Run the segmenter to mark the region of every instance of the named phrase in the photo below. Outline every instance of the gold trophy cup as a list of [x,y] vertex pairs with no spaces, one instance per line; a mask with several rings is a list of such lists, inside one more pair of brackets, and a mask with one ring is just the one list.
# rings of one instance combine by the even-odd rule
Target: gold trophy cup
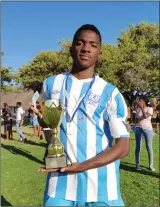
[[49,100],[45,101],[43,111],[42,113],[43,119],[47,126],[51,129],[50,138],[50,143],[47,148],[47,155],[45,158],[45,165],[46,169],[55,168],[61,168],[66,166],[66,155],[64,151],[64,147],[60,140],[58,136],[59,128],[63,118],[64,112],[63,105],[59,99],[55,100]]

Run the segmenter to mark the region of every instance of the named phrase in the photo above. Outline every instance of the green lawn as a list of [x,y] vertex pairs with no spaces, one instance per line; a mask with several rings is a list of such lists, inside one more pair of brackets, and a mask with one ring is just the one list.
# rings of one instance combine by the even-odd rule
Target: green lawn
[[[37,138],[32,135],[33,133],[32,128],[28,127],[24,127],[23,129],[29,142],[24,144],[17,141],[19,136],[14,131],[14,140],[7,140],[1,139],[1,179],[2,183],[1,188],[1,196],[2,194],[1,205],[4,206],[41,206],[43,201],[43,193],[45,185],[46,173],[38,173],[37,170],[40,166],[43,166],[42,160],[43,158],[45,147],[45,140],[41,141]],[[131,142],[131,149],[129,155],[121,161],[121,188],[122,196],[125,202],[126,206],[159,206],[159,181],[158,177],[159,161],[159,137],[157,134],[154,138],[153,145],[154,151],[155,167],[157,171],[153,173],[147,169],[148,165],[147,153],[144,144],[141,154],[141,163],[143,167],[139,172],[135,171],[134,156],[135,142],[133,133],[130,134],[132,135]],[[3,132],[3,126],[2,128],[2,134]]]

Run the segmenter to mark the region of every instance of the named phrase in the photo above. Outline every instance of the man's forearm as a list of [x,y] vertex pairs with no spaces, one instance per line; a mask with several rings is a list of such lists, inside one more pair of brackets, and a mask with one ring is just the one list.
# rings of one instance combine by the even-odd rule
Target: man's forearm
[[129,153],[129,138],[120,138],[121,140],[122,141],[118,140],[117,139],[117,143],[110,149],[104,151],[98,155],[82,163],[81,164],[84,169],[84,171],[91,169],[96,168],[103,166],[104,166],[113,162],[116,160],[120,159],[125,156]]

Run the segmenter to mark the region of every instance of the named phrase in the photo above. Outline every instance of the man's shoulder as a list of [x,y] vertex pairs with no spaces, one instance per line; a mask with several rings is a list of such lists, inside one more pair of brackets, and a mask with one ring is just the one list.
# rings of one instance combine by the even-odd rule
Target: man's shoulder
[[55,80],[57,78],[64,78],[66,74],[67,73],[60,73],[62,74],[52,75],[54,76],[50,76],[44,81],[48,82],[51,82]]
[[118,90],[116,86],[109,82],[100,77],[98,77],[98,85],[102,84],[105,85],[105,90],[112,93],[115,89]]

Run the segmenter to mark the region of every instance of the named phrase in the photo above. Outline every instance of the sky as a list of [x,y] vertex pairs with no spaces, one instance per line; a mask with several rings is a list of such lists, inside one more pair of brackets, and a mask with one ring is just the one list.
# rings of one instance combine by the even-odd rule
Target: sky
[[2,8],[1,6],[2,15],[1,22],[2,26],[1,33],[1,49],[4,53],[2,60],[2,65],[6,67],[12,67],[12,72],[18,72],[18,70],[22,65],[27,64],[41,51],[57,50],[58,52],[61,48],[58,44],[58,40],[72,40],[74,34],[79,27],[84,24],[93,24],[98,27],[101,33],[103,42],[106,43],[117,44],[116,40],[120,35],[120,30],[126,30],[130,24],[137,24],[143,21],[151,23],[158,23],[159,19],[159,2],[83,2],[33,2],[27,2],[1,2]]

